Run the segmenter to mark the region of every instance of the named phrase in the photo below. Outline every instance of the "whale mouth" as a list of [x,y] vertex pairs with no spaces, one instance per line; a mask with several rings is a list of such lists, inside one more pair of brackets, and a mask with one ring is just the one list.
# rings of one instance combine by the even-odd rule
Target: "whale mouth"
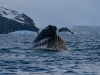
[[32,47],[37,48],[47,48],[59,50],[68,50],[68,48],[66,44],[63,40],[57,33],[57,27],[55,26],[50,25],[46,27],[39,33],[39,34],[35,39],[33,43],[34,43],[34,46]]

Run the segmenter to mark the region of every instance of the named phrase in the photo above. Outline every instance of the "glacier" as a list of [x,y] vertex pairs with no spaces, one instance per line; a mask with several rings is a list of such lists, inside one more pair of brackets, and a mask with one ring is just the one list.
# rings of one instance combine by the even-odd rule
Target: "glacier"
[[26,30],[18,30],[18,31],[7,33],[10,34],[34,34],[34,35],[38,33],[35,32]]
[[76,25],[72,27],[71,30],[76,34],[100,34],[100,26],[78,26]]

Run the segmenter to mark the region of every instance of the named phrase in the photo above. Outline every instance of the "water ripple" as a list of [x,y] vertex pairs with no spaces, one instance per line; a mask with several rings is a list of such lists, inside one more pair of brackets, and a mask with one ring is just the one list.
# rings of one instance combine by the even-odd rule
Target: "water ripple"
[[[72,36],[74,35],[71,35],[67,36],[62,36],[69,39],[65,41],[67,42],[66,43],[70,48],[72,50],[66,51],[54,51],[40,50],[24,49],[12,48],[14,49],[6,48],[1,48],[0,51],[0,75],[100,75],[100,39],[96,39],[99,38],[100,38],[100,36],[98,35],[94,36],[84,35],[78,35]],[[26,40],[25,44],[27,42]]]

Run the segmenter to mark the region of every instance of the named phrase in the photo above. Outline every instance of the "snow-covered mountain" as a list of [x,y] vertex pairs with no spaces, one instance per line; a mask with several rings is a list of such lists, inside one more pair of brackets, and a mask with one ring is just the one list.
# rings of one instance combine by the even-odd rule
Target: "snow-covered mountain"
[[79,34],[100,34],[100,26],[73,26],[71,29],[74,33]]
[[21,23],[24,23],[25,19],[23,16],[24,15],[14,10],[5,8],[4,7],[0,7],[0,16],[10,19],[17,21]]
[[25,14],[24,13],[20,13],[14,10],[2,7],[0,7],[0,34],[4,34],[15,31],[20,30],[28,30],[38,32],[39,29],[36,27],[34,21],[29,17]]

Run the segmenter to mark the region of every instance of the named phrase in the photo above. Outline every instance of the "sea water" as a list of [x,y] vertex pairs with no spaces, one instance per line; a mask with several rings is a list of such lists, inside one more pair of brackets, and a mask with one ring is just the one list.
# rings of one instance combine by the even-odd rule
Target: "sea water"
[[100,35],[80,35],[72,34],[74,35],[68,34],[63,34],[61,35],[62,37],[66,42],[66,43],[70,49],[69,51],[62,51],[44,50],[35,50],[30,47],[33,45],[33,41],[36,36],[37,35],[29,35],[25,34],[21,35],[17,35],[13,34],[14,35],[8,34],[10,35],[0,35],[0,75],[100,75]]

